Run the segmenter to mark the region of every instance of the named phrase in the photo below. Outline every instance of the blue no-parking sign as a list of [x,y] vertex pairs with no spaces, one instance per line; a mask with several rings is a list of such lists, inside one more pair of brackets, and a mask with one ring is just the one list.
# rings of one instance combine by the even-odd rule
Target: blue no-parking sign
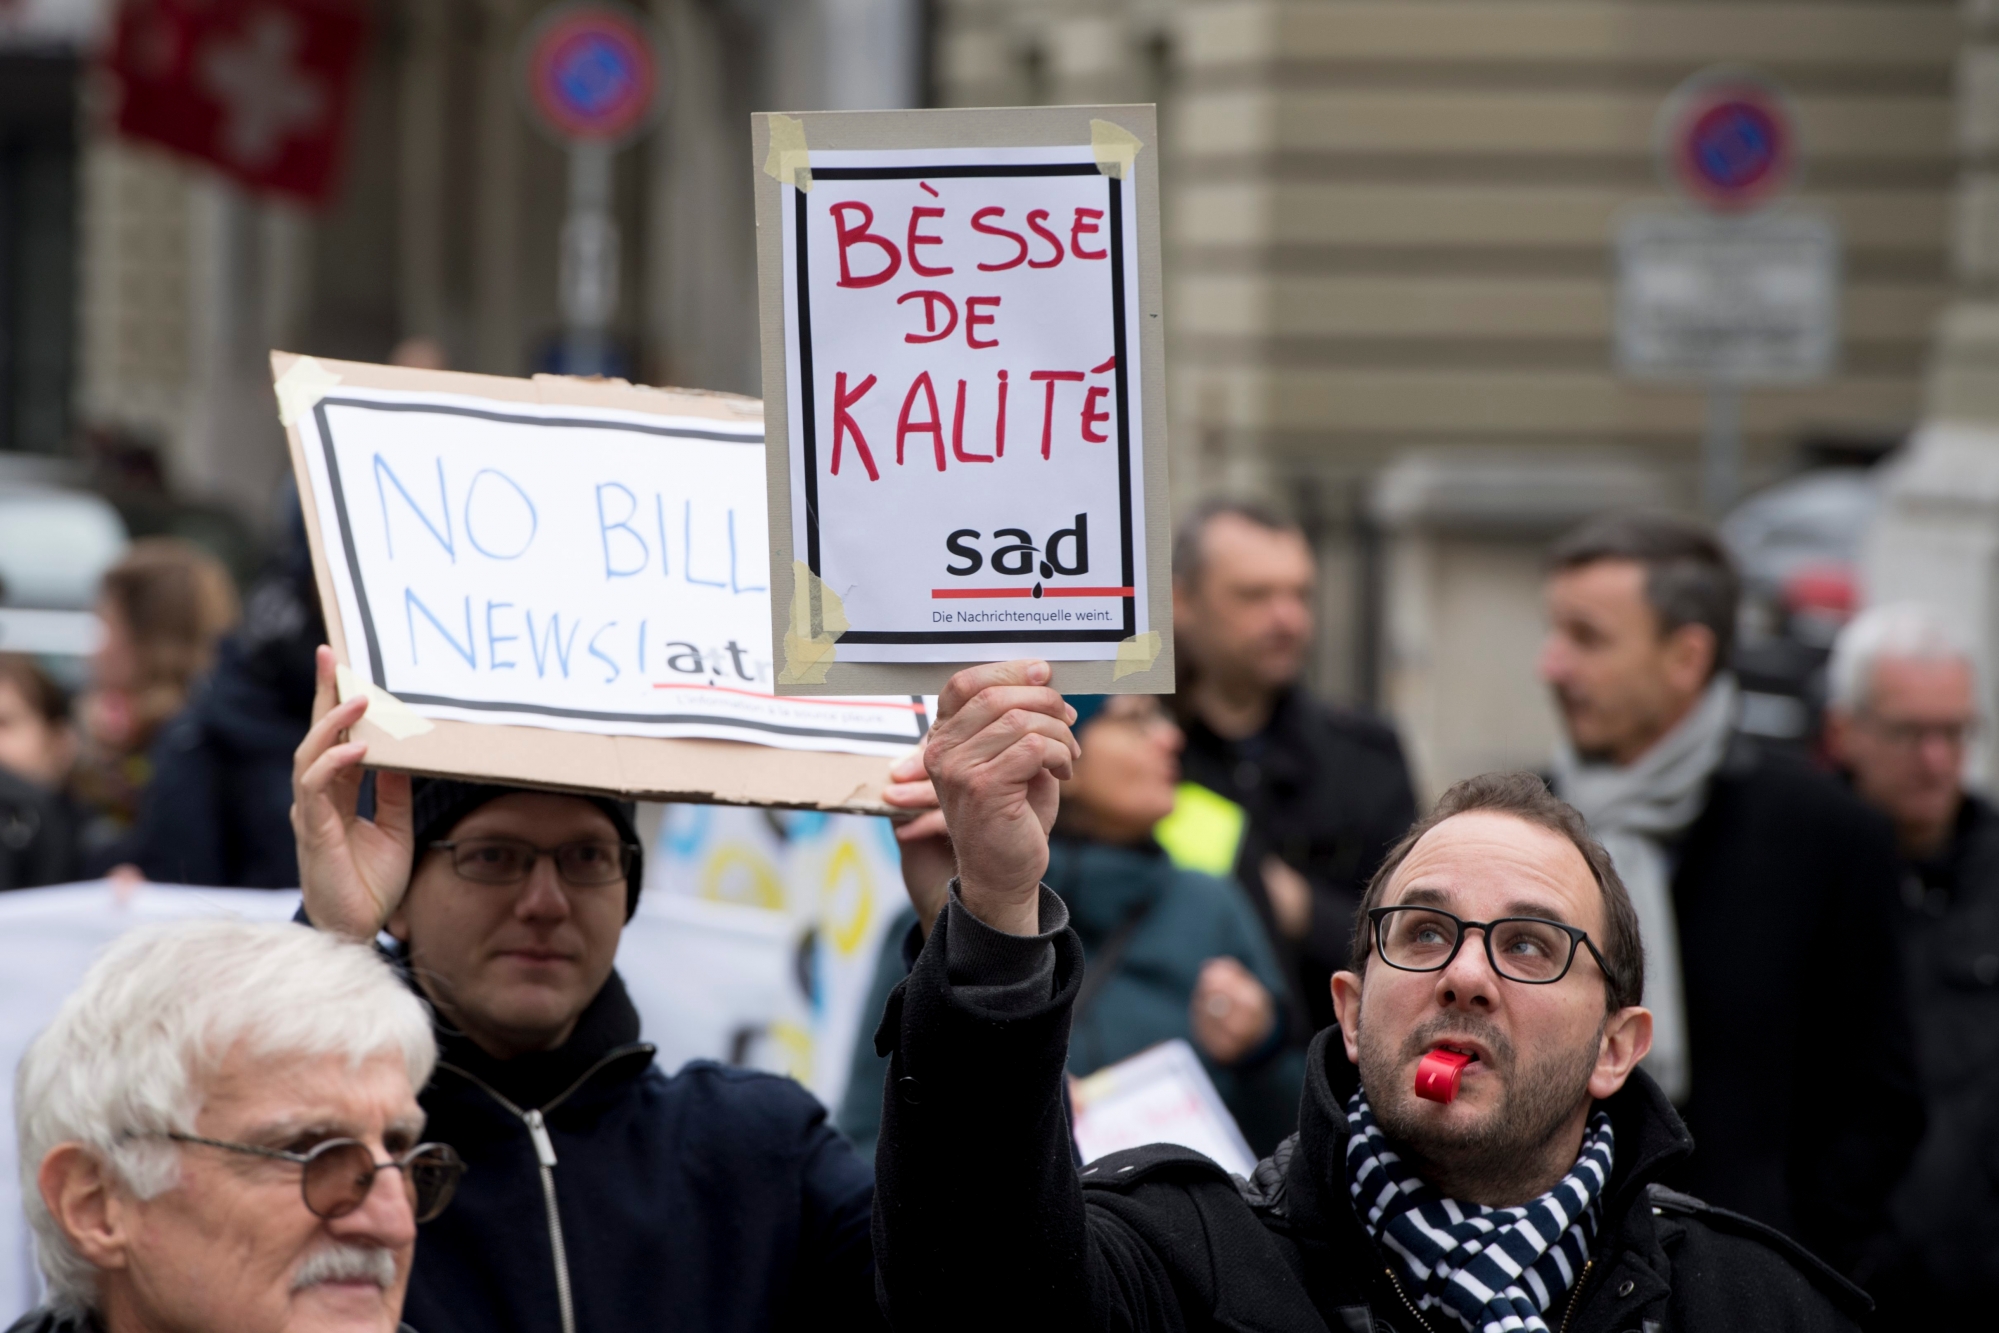
[[641,20],[621,9],[600,3],[581,3],[552,10],[530,32],[523,48],[523,71],[528,104],[548,131],[565,142],[615,145],[629,140],[647,126],[659,99],[659,63],[653,39]]
[[1716,212],[1738,214],[1754,211],[1785,195],[1795,183],[1801,158],[1798,132],[1786,97],[1773,82],[1750,72],[1722,69],[1701,72],[1681,85],[1662,107],[1656,134],[1661,172],[1672,186],[1697,205]]

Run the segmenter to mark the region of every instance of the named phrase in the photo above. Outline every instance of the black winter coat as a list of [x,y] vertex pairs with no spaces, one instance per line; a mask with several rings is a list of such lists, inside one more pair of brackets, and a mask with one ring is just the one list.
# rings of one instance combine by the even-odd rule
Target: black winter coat
[[[1248,823],[1237,854],[1236,877],[1253,899],[1296,987],[1296,998],[1306,1013],[1297,1030],[1308,1034],[1334,1022],[1329,985],[1332,973],[1347,966],[1353,915],[1367,883],[1389,847],[1404,834],[1417,816],[1410,777],[1395,731],[1380,720],[1355,711],[1330,709],[1296,686],[1280,696],[1268,726],[1258,736],[1242,742],[1223,739],[1196,716],[1182,717],[1187,742],[1181,759],[1184,776],[1243,806]],[[1301,874],[1313,888],[1313,908],[1308,934],[1294,943],[1278,931],[1260,869],[1266,856],[1274,854]]]
[[1888,1196],[1910,1160],[1924,1125],[1898,952],[1897,857],[1888,824],[1833,780],[1782,754],[1738,737],[1711,780],[1704,810],[1679,845],[1673,882],[1691,1051],[1690,1098],[1681,1111],[1700,1148],[1673,1185],[1786,1232],[1847,1273],[1866,1275],[1885,1245]]
[[325,636],[307,566],[280,570],[260,581],[247,598],[243,625],[220,645],[215,669],[197,688],[186,707],[164,726],[149,752],[155,773],[143,796],[134,828],[117,845],[112,859],[131,860],[154,881],[228,887],[281,888],[298,884],[297,849],[290,820],[292,755],[309,728],[315,684],[314,651]]
[[[1432,1332],[1403,1298],[1352,1208],[1344,1169],[1345,1113],[1326,1061],[1331,1029],[1313,1041],[1297,1137],[1244,1183],[1187,1149],[1158,1146],[1112,1155],[1078,1173],[1070,1161],[1063,1075],[1069,1011],[1083,973],[1080,944],[1070,930],[1057,934],[1053,997],[1028,1008],[988,1005],[970,985],[954,987],[946,963],[949,931],[965,919],[954,902],[940,919],[910,976],[894,996],[876,1041],[893,1054],[877,1163],[876,1248],[883,1301],[896,1328],[1088,1329]],[[1642,1072],[1605,1103],[1617,1133],[1616,1162],[1591,1263],[1551,1324],[1576,1332],[1854,1329],[1868,1299],[1781,1234],[1656,1185],[1692,1148],[1686,1129]]]
[[455,1146],[469,1168],[449,1209],[421,1227],[405,1314],[422,1333],[711,1333],[808,1327],[878,1327],[868,1229],[872,1176],[809,1093],[787,1078],[695,1060],[670,1078],[656,1066],[621,980],[614,973],[561,1049],[497,1061],[462,1036],[440,1032],[441,1064],[419,1099],[428,1116],[425,1137]]
[[78,879],[81,873],[80,836],[81,819],[68,799],[8,770],[0,769],[0,891],[58,884]]
[[1905,867],[1903,884],[1904,946],[1928,1128],[1911,1168],[1891,1201],[1897,1249],[1873,1287],[1884,1308],[1883,1326],[1911,1329],[1962,1328],[1992,1321],[1993,1292],[1999,1291],[1999,812],[1979,796],[1967,795],[1948,847],[1934,860]]

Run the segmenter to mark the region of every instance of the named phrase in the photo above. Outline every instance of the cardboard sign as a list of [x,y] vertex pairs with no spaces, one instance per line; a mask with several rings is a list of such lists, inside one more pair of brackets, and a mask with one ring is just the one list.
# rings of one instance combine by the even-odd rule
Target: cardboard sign
[[1049,658],[1064,690],[1167,692],[1172,686],[1156,142],[1152,107],[758,115],[755,128],[766,400],[770,485],[776,688],[781,695],[934,690],[960,665],[1023,656]]
[[543,377],[529,381],[324,361],[274,353],[277,396],[290,439],[343,698],[358,690],[374,699],[362,729],[374,764],[431,773],[662,798],[876,810],[887,759],[921,740],[929,715],[921,696],[785,699],[773,696],[761,409],[753,399]]

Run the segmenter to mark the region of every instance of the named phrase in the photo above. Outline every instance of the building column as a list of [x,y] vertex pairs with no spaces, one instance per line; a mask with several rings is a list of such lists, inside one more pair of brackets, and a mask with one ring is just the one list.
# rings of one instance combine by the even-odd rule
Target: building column
[[268,352],[293,340],[305,302],[309,225],[301,214],[285,206],[262,203],[219,175],[204,172],[196,177],[189,194],[189,377],[186,418],[171,462],[174,482],[190,494],[226,504],[259,526],[271,523],[278,484],[290,465],[272,394]]
[[[1909,600],[1930,604],[1959,624],[1978,662],[1984,717],[1999,717],[1999,0],[1968,0],[1961,9],[1966,32],[1956,68],[1956,140],[1960,169],[1952,216],[1953,299],[1938,323],[1926,388],[1924,421],[1900,455],[1884,469],[1883,503],[1868,536],[1864,558],[1865,595],[1870,604]],[[1999,737],[1990,728],[1967,762],[1971,779],[1982,786],[1999,770]]]
[[489,374],[514,375],[522,372],[526,360],[519,301],[521,136],[524,127],[517,97],[514,49],[522,19],[520,0],[480,0],[480,22],[474,58],[477,102],[475,152],[477,158],[472,300],[475,326],[472,369]]
[[443,229],[446,212],[446,103],[449,86],[447,57],[448,19],[446,0],[405,0],[402,9],[405,30],[397,75],[398,158],[397,163],[397,290],[399,337],[445,338],[445,314]]

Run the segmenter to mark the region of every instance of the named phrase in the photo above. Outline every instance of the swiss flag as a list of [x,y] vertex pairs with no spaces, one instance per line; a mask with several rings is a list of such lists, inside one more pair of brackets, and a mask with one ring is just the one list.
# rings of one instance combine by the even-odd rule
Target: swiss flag
[[359,0],[126,0],[120,12],[110,65],[123,90],[117,122],[123,134],[153,141],[207,161],[248,186],[322,203],[331,195],[365,37],[365,21]]

